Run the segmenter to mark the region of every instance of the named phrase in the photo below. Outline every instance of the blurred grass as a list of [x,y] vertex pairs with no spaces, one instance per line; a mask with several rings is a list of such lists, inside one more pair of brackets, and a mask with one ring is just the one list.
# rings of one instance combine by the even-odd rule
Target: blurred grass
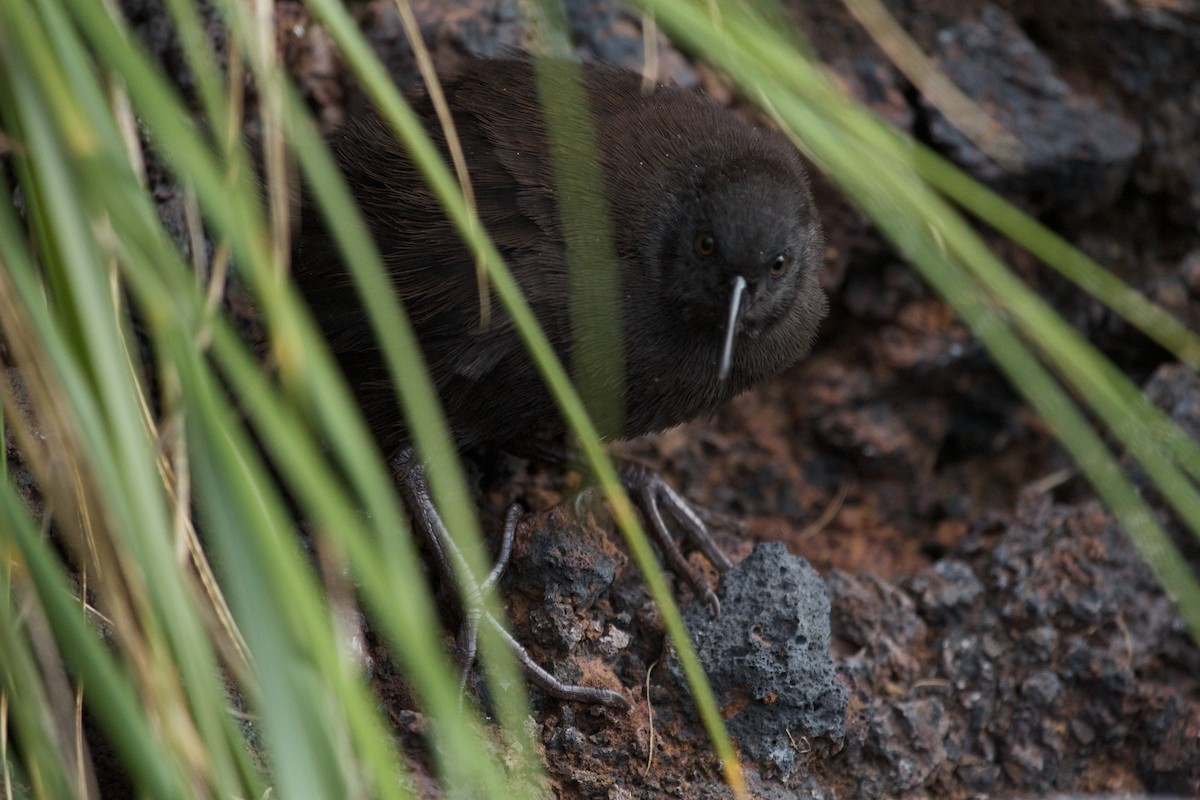
[[[434,498],[477,575],[485,573],[477,521],[411,330],[389,290],[375,250],[306,112],[278,66],[269,4],[217,3],[233,33],[229,76],[221,75],[193,3],[170,0],[204,116],[196,119],[101,0],[0,0],[0,116],[24,213],[0,202],[0,334],[29,401],[21,406],[11,380],[3,380],[3,426],[36,479],[40,518],[8,479],[0,490],[0,672],[4,730],[21,745],[5,754],[4,775],[36,797],[82,796],[96,782],[76,730],[76,686],[130,778],[146,797],[224,796],[409,797],[411,754],[395,741],[334,618],[341,610],[302,548],[276,474],[307,519],[326,574],[345,572],[411,685],[429,726],[436,777],[451,797],[511,797],[545,793],[519,675],[507,651],[485,635],[483,656],[501,732],[458,705],[456,672],[442,651],[437,618],[384,462],[287,275],[285,141],[323,204],[379,336],[422,455],[428,463]],[[773,10],[765,22],[744,3],[640,1],[674,40],[707,57],[779,122],[818,166],[833,177],[958,311],[1069,451],[1132,536],[1200,640],[1200,597],[1195,580],[1103,440],[1109,434],[1141,465],[1190,531],[1200,531],[1197,446],[995,259],[948,199],[1022,244],[1194,367],[1199,352],[1195,335],[1042,227],[847,101],[797,48]],[[370,95],[414,155],[489,275],[489,283],[526,338],[606,493],[678,648],[706,726],[735,793],[745,795],[735,753],[685,638],[677,609],[578,397],[449,172],[339,2],[309,1]],[[130,107],[180,182],[194,194],[218,251],[228,248],[263,312],[276,375],[266,375],[172,239],[146,189],[138,143],[127,134]],[[268,202],[264,207],[240,139],[243,67],[254,78],[263,123]],[[187,498],[192,499],[220,585],[194,543]],[[143,343],[156,362],[153,382],[141,370]],[[562,17],[550,3],[540,8],[544,25]],[[73,567],[45,534],[52,526]],[[17,197],[1,172],[0,197]]]

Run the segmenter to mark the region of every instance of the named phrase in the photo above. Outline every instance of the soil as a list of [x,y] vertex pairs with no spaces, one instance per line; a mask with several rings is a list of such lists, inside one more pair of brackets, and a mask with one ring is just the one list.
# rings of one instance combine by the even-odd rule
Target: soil
[[[755,557],[779,566],[780,576],[753,573],[776,616],[756,618],[752,599],[722,597],[727,615],[753,638],[764,673],[713,676],[756,798],[1014,797],[1060,793],[1200,796],[1200,651],[1125,535],[960,322],[835,188],[818,179],[817,193],[827,231],[830,313],[814,353],[785,376],[738,399],[719,415],[619,449],[656,467],[690,500],[744,522],[744,529],[717,532],[734,561]],[[1027,146],[1021,164],[999,170],[911,86],[839,4],[790,0],[785,9],[845,87],[885,119],[951,158],[1197,329],[1200,305],[1200,4],[1186,0],[1060,4],[1027,1],[886,3],[902,25],[961,89]],[[634,706],[627,713],[563,703],[534,692],[534,723],[555,793],[564,798],[728,798],[719,769],[671,659],[656,610],[603,511],[575,514],[559,475],[525,462],[510,462],[506,474],[480,477],[484,521],[496,531],[507,503],[520,499],[531,511],[518,528],[513,568],[502,583],[514,635],[559,678],[620,690]],[[1200,378],[1079,291],[985,229],[996,251],[1048,301],[1193,434],[1200,428]],[[502,54],[524,46],[517,0],[473,0],[453,5],[422,0],[412,3],[438,66],[449,69],[463,53]],[[325,125],[335,128],[360,100],[328,39],[297,4],[279,3],[279,40],[294,76]],[[566,2],[579,55],[641,69],[642,18],[608,0]],[[374,0],[355,6],[368,37],[402,84],[413,84],[414,66],[392,0]],[[156,4],[125,0],[143,38],[185,89],[191,86]],[[738,103],[718,76],[659,38],[661,76]],[[413,734],[425,725],[393,672],[377,669],[376,688],[398,730]],[[166,187],[159,193],[167,220],[179,195]],[[691,610],[697,630],[710,623]]]

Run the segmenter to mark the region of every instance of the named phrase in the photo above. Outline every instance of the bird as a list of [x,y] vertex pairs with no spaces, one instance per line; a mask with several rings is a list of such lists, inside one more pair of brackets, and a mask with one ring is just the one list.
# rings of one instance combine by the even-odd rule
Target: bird
[[[440,82],[467,168],[478,215],[560,359],[600,391],[587,398],[605,440],[628,440],[713,414],[731,398],[789,368],[809,351],[828,305],[819,282],[824,253],[822,228],[802,158],[784,134],[746,121],[697,91],[660,83],[647,90],[641,74],[616,66],[580,64],[605,218],[573,221],[588,235],[611,236],[610,260],[572,273],[560,194],[534,66],[530,58],[470,58]],[[454,440],[461,453],[486,445],[519,453],[560,453],[567,427],[511,319],[497,306],[485,320],[475,261],[408,152],[378,113],[368,109],[329,137],[328,144],[382,257],[390,282],[410,318]],[[394,455],[410,514],[427,520],[433,511],[423,487],[423,476],[373,331],[321,214],[305,191],[292,251],[292,273],[383,452]],[[711,590],[689,567],[663,517],[677,522],[720,571],[731,564],[707,530],[707,515],[682,498],[660,475],[635,462],[621,462],[620,472],[668,563],[716,613],[719,607]],[[572,287],[615,279],[615,307],[599,306],[619,341],[616,360],[602,342],[577,335],[577,315],[600,312],[570,301]],[[444,157],[449,155],[447,137],[428,95],[412,105]],[[428,533],[446,571],[443,536]]]

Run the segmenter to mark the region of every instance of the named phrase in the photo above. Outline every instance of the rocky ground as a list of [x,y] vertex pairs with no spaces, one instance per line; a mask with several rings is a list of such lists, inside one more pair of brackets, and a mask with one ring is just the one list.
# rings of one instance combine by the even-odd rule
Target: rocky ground
[[[815,353],[780,381],[740,398],[718,417],[624,448],[658,467],[692,500],[746,521],[745,532],[722,532],[722,542],[742,565],[724,580],[722,628],[692,610],[755,795],[765,798],[1000,797],[1098,793],[1200,795],[1200,651],[1127,539],[955,317],[834,188],[823,183],[817,188],[830,243],[825,284],[833,307]],[[847,89],[884,117],[985,180],[1196,329],[1200,311],[1200,3],[1123,0],[1088,4],[1005,2],[888,2],[902,24],[956,83],[1026,145],[1028,155],[1018,170],[998,171],[903,78],[839,4],[789,0],[786,10]],[[579,519],[565,507],[559,479],[523,462],[510,462],[502,475],[482,475],[481,505],[494,530],[507,503],[518,498],[534,511],[519,527],[514,566],[503,585],[516,636],[561,677],[624,689],[633,711],[611,713],[535,697],[535,720],[552,783],[562,798],[728,797],[714,759],[672,663],[654,607],[603,513]],[[1200,425],[1200,379],[1009,243],[994,246],[1022,276],[1192,432]],[[412,3],[440,66],[467,52],[501,54],[524,44],[516,0],[476,0],[453,5],[428,0]],[[296,5],[280,3],[280,41],[297,78],[327,126],[336,126],[356,101],[328,41]],[[605,0],[568,1],[579,54],[640,69],[643,50],[640,18]],[[391,0],[375,0],[357,7],[372,41],[402,81],[412,76],[412,60]],[[671,48],[660,41],[662,76],[736,102],[716,75]],[[178,74],[179,52],[160,26],[155,3],[126,0],[125,7],[163,63]],[[399,731],[418,732],[424,720],[404,706],[407,694],[387,669],[378,669],[376,686]],[[720,670],[736,642],[755,672]],[[819,666],[827,646],[837,674]]]

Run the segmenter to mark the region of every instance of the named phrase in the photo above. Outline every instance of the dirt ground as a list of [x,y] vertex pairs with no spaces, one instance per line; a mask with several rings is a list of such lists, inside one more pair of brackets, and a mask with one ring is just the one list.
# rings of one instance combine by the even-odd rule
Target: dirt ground
[[[763,651],[783,664],[761,676],[726,676],[718,686],[754,792],[761,798],[1005,797],[1095,793],[1200,795],[1200,652],[1128,540],[962,325],[835,189],[818,179],[817,193],[828,237],[827,289],[832,309],[813,354],[784,377],[735,401],[717,417],[622,448],[653,465],[694,502],[744,520],[746,530],[719,533],[736,562],[770,541],[812,564],[826,589],[779,549],[759,549],[781,572],[763,591],[774,600],[807,591],[783,641],[747,622]],[[1081,4],[1027,2],[888,2],[906,30],[961,87],[1028,147],[1020,169],[998,171],[903,78],[839,4],[789,0],[786,10],[842,83],[873,110],[985,180],[1196,329],[1200,311],[1200,3],[1134,0]],[[559,478],[523,462],[510,462],[503,475],[481,475],[481,507],[494,531],[508,502],[518,498],[534,511],[519,527],[514,567],[503,585],[516,637],[560,677],[622,690],[634,708],[614,713],[535,696],[535,721],[553,787],[562,798],[727,798],[718,767],[671,663],[657,613],[610,524],[598,513],[580,520],[565,507]],[[1016,248],[996,239],[997,252],[1188,430],[1200,430],[1200,378]],[[467,53],[502,54],[524,44],[516,0],[475,0],[454,5],[428,0],[413,4],[439,66]],[[327,39],[298,6],[281,3],[279,37],[290,65],[324,123],[335,128],[356,96]],[[580,56],[641,68],[641,19],[611,1],[567,2]],[[391,0],[358,5],[365,31],[401,82],[413,80],[412,59]],[[662,42],[662,76],[736,103],[718,77]],[[163,63],[178,74],[178,49],[159,28],[155,3],[126,0],[125,7]],[[395,678],[381,668],[376,686],[399,731],[416,734],[424,724]],[[836,673],[809,676],[788,647],[825,636]],[[822,686],[820,697],[796,698],[792,687]],[[1180,540],[1196,567],[1197,545]]]

